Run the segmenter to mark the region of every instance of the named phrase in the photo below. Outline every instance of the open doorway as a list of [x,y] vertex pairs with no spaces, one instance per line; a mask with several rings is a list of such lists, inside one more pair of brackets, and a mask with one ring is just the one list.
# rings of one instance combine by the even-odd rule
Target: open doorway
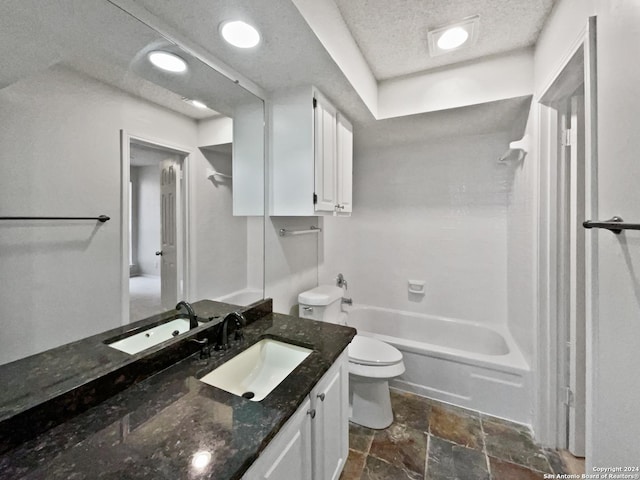
[[[123,167],[126,171],[127,209],[124,208],[125,195],[123,191],[123,263],[128,265],[126,282],[123,283],[123,323],[139,320],[172,308],[185,293],[185,270],[184,259],[187,258],[186,211],[187,186],[183,173],[188,156],[188,152],[138,138],[124,136],[123,141]],[[123,190],[125,189],[125,177],[123,173]]]
[[541,156],[541,254],[541,292],[548,292],[548,306],[543,311],[539,342],[540,354],[540,382],[543,442],[563,450],[584,467],[589,426],[589,387],[587,372],[589,363],[588,338],[593,312],[592,282],[595,265],[592,259],[593,246],[591,238],[586,235],[582,222],[593,215],[595,209],[596,133],[595,19],[592,18],[572,53],[540,100]]

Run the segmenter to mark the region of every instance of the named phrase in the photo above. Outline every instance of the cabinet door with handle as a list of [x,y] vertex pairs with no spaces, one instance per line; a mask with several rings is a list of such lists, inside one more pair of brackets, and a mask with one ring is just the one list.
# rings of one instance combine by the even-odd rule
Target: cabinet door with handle
[[348,361],[346,349],[338,360],[325,375],[311,393],[311,408],[317,412],[312,422],[313,474],[313,480],[338,480],[346,462],[348,454]]
[[336,118],[337,110],[316,91],[314,98],[314,133],[315,181],[315,212],[333,212],[336,204]]
[[337,117],[336,148],[337,153],[336,156],[336,213],[352,213],[352,182],[353,148],[353,130],[351,125],[345,117],[338,113]]
[[312,479],[311,448],[311,427],[312,417],[316,418],[316,413],[311,407],[311,403],[308,398],[294,415],[289,420],[243,477],[242,480],[290,480],[295,479],[308,480]]

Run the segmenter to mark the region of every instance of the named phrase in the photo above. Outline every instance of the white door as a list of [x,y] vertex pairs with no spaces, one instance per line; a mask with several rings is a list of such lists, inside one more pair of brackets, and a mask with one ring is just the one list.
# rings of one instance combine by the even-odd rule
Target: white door
[[334,212],[336,205],[336,187],[335,183],[336,175],[336,109],[320,96],[316,94],[314,106],[314,126],[315,188],[315,211]]
[[339,213],[352,213],[352,176],[353,154],[353,133],[351,125],[342,115],[338,114],[337,123],[337,156],[336,160],[337,166],[337,189],[336,196],[337,204],[336,208]]
[[161,203],[161,248],[160,253],[161,257],[161,301],[164,309],[173,309],[178,301],[178,246],[177,205],[179,194],[180,166],[174,159],[161,161],[160,187]]

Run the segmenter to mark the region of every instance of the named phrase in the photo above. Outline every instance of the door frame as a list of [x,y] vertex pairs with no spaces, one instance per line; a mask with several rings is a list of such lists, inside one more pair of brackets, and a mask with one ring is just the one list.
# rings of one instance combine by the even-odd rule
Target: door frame
[[176,221],[179,234],[177,238],[179,245],[177,252],[178,276],[178,284],[183,286],[179,289],[178,298],[189,299],[194,288],[193,267],[193,245],[194,237],[192,233],[193,217],[193,175],[192,161],[194,150],[185,146],[168,143],[163,140],[143,135],[132,134],[122,128],[120,132],[121,156],[121,207],[120,211],[121,221],[120,227],[121,231],[120,257],[121,263],[121,325],[130,324],[130,304],[129,279],[130,275],[129,258],[130,215],[129,194],[130,172],[131,165],[130,158],[130,146],[132,142],[164,149],[183,156],[182,163],[181,195],[177,200],[180,204],[176,211]]
[[[561,204],[558,188],[559,175],[558,164],[559,153],[557,112],[553,107],[554,103],[575,90],[576,82],[584,82],[585,118],[585,157],[584,174],[585,218],[597,218],[597,118],[596,33],[596,17],[592,16],[571,47],[564,56],[552,79],[543,90],[538,100],[539,158],[538,244],[538,304],[536,398],[536,410],[534,429],[538,442],[554,448],[566,448],[562,440],[565,434],[566,412],[559,407],[562,389],[559,361],[566,357],[560,354],[560,336],[563,331],[557,314],[560,303],[558,296],[558,275],[560,264],[558,248],[558,209]],[[596,293],[597,285],[596,236],[585,235],[585,282],[586,414],[586,455],[590,456],[592,411],[592,384],[590,376],[593,362],[592,338],[597,315]]]

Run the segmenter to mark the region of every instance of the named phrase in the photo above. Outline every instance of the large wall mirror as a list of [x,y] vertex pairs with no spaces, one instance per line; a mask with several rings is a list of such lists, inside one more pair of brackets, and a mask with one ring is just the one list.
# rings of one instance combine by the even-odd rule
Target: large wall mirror
[[[2,164],[0,184],[0,236],[0,365],[173,308],[178,300],[216,299],[243,306],[264,297],[264,102],[107,0],[8,0],[0,4],[0,157]],[[102,214],[111,218],[105,222],[88,219],[9,219],[5,217],[96,217]]]

